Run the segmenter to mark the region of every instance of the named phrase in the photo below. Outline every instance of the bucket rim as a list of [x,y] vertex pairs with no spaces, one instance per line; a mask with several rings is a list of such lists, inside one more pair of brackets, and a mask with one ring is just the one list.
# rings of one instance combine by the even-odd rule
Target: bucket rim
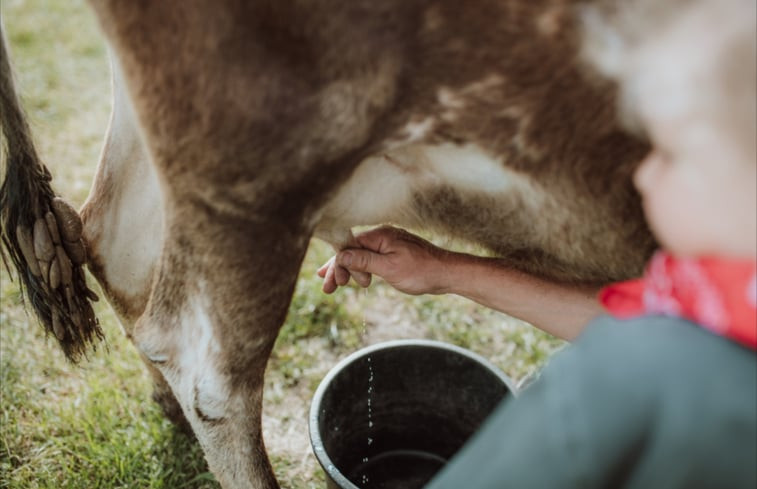
[[386,341],[367,346],[348,355],[331,368],[318,385],[311,402],[308,421],[309,427],[309,435],[313,452],[326,474],[338,487],[346,489],[361,489],[343,475],[333,462],[326,451],[318,429],[319,413],[324,395],[332,380],[350,365],[360,359],[378,351],[401,347],[412,347],[417,346],[453,352],[476,362],[490,372],[502,382],[513,397],[517,397],[516,388],[512,380],[490,361],[482,356],[472,351],[453,344],[435,340],[423,339],[399,339]]

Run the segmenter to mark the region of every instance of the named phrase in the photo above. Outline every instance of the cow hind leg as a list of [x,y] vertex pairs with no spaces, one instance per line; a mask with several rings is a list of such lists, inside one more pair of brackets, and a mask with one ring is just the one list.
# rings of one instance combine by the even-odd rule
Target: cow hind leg
[[[283,321],[307,244],[306,230],[287,228],[276,222],[263,222],[223,216],[201,206],[193,205],[179,214],[190,213],[194,219],[171,218],[177,225],[167,227],[167,241],[159,266],[157,279],[146,312],[136,324],[133,334],[135,344],[151,365],[163,375],[180,405],[206,455],[209,466],[224,488],[278,488],[266,454],[262,437],[261,416],[265,366],[280,326]],[[266,266],[273,261],[277,262],[277,267]]]
[[[113,79],[114,95],[113,112],[102,155],[90,194],[82,209],[83,233],[90,253],[89,268],[99,282],[108,301],[113,307],[127,337],[132,338],[134,325],[145,311],[154,273],[162,247],[163,227],[163,199],[157,176],[137,127],[134,113],[126,93],[121,70],[114,61]],[[159,405],[167,418],[186,434],[192,436],[192,431],[173,392],[161,373],[147,358],[141,355],[153,380],[152,399]]]
[[183,412],[182,408],[160,370],[155,367],[152,362],[143,355],[141,356],[151,376],[153,384],[152,400],[160,406],[165,417],[172,423],[183,433],[193,439],[194,434],[190,425]]

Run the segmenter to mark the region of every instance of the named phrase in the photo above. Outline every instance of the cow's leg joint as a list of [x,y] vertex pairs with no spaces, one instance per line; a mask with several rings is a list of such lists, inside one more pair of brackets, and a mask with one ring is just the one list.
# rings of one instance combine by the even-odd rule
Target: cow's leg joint
[[194,411],[199,420],[204,423],[214,425],[222,423],[226,421],[226,419],[224,416],[214,415],[207,413],[204,409],[200,402],[200,397],[201,395],[197,385],[195,386],[194,393]]

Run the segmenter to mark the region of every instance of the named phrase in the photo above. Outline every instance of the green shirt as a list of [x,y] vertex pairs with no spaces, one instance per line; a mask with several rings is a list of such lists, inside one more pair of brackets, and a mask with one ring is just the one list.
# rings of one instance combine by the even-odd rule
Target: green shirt
[[593,322],[573,345],[556,355],[537,380],[516,399],[506,400],[454,459],[440,473],[426,489],[567,489],[571,488],[654,489],[733,489],[757,487],[757,365],[755,352],[683,320],[651,316],[625,322],[603,317]]

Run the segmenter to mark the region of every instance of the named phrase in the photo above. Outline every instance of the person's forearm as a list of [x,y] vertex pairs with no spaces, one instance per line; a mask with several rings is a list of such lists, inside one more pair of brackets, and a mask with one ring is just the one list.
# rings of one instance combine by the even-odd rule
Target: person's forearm
[[553,335],[568,340],[574,339],[592,319],[600,315],[603,311],[596,299],[597,288],[593,288],[567,285],[546,281],[504,266],[498,260],[451,252],[445,260],[441,282],[445,286],[438,292],[456,294],[528,322]]

